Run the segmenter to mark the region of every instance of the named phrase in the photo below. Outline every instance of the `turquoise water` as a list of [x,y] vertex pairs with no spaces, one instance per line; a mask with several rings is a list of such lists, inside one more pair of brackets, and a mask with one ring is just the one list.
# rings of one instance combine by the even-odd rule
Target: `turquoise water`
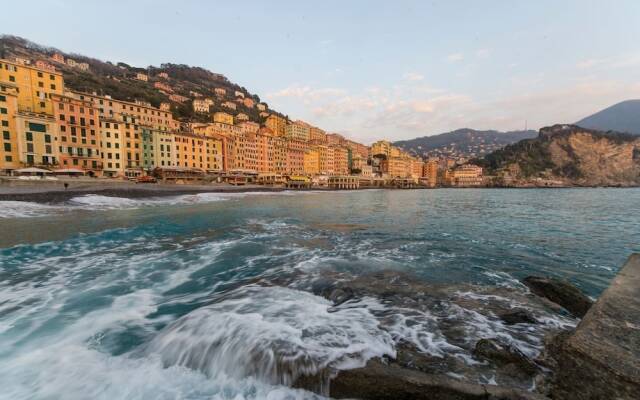
[[631,252],[640,252],[640,189],[456,190],[374,191],[224,195],[208,194],[138,200],[85,196],[57,205],[0,201],[0,398],[138,398],[231,399],[254,398],[313,398],[317,395],[283,386],[296,378],[274,369],[270,351],[281,348],[292,358],[307,360],[309,370],[327,365],[349,369],[374,356],[394,353],[394,336],[378,326],[372,307],[354,307],[335,312],[327,300],[292,287],[265,287],[258,284],[288,276],[297,281],[314,280],[325,271],[342,271],[355,274],[385,269],[408,271],[430,282],[518,287],[517,279],[533,274],[567,278],[593,297],[598,297]]

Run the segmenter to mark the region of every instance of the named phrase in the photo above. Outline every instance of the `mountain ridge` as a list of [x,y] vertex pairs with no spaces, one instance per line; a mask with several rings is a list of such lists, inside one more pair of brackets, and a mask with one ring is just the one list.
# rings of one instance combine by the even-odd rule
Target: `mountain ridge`
[[575,125],[590,129],[594,129],[604,131],[611,131],[629,133],[640,135],[640,99],[630,99],[615,104],[586,117],[575,123]]
[[409,152],[426,157],[433,156],[448,156],[477,157],[487,154],[504,146],[518,141],[524,139],[532,138],[537,136],[537,131],[530,130],[502,132],[495,130],[477,130],[469,128],[460,128],[452,131],[430,136],[425,136],[407,140],[395,141],[393,144]]

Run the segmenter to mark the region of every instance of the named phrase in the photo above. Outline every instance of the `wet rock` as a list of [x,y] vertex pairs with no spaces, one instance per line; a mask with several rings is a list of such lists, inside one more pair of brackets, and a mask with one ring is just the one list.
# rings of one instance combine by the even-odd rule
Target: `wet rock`
[[353,370],[341,371],[332,380],[330,384],[330,396],[337,399],[352,398],[374,400],[386,400],[390,399],[399,400],[434,400],[478,400],[482,399],[503,400],[535,400],[546,399],[546,397],[516,389],[503,388],[497,386],[476,384],[464,382],[442,375],[427,374],[416,371],[408,370],[395,365],[388,365],[372,359],[365,367]]
[[347,287],[338,288],[333,290],[327,298],[334,303],[334,306],[338,306],[354,298],[355,298],[355,294],[352,288]]
[[525,310],[517,310],[508,312],[499,315],[500,319],[508,325],[511,325],[523,323],[535,324],[539,322],[536,319],[529,311]]
[[494,363],[499,367],[507,367],[502,369],[503,372],[522,372],[529,375],[535,374],[538,369],[535,363],[515,347],[507,344],[503,344],[494,339],[481,339],[476,344],[474,351],[476,357],[488,360]]
[[577,317],[582,318],[587,313],[593,302],[583,293],[577,288],[571,284],[565,281],[555,279],[532,276],[528,276],[522,282],[529,288],[531,292],[538,296],[543,297],[563,307],[572,314]]
[[557,367],[554,385],[552,392],[554,399],[562,400],[567,399],[638,399],[640,392],[640,295],[640,254],[633,254],[607,289],[584,317],[574,332],[558,344],[557,357]]

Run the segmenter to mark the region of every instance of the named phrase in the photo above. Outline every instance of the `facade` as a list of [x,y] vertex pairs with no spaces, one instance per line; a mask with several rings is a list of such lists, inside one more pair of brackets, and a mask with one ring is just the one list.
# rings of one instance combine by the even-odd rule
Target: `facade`
[[206,100],[198,99],[194,99],[193,102],[193,110],[197,113],[209,113],[210,105]]
[[54,53],[51,57],[51,58],[54,62],[61,63],[65,63],[65,59],[63,55],[59,53]]
[[137,80],[143,81],[146,82],[148,81],[148,75],[147,75],[143,73],[136,73],[135,78]]
[[154,82],[154,88],[161,90],[167,93],[173,93],[174,91],[172,87],[162,82]]
[[0,172],[7,172],[15,169],[20,168],[20,159],[18,149],[18,139],[16,127],[16,115],[18,111],[18,95],[15,86],[6,86],[0,83],[0,131],[1,135],[0,140]]
[[157,130],[147,126],[142,126],[143,166],[145,170],[150,171],[156,168],[171,167],[175,166],[174,153],[174,132]]
[[167,73],[165,72],[161,72],[156,75],[159,78],[164,79],[168,79],[169,77]]
[[51,72],[55,72],[56,70],[54,66],[42,60],[37,60],[35,63],[35,67],[39,69]]
[[234,125],[234,117],[230,114],[222,112],[215,112],[213,116],[213,121],[217,123],[227,124],[230,125]]
[[243,103],[245,107],[249,108],[253,108],[255,104],[254,100],[252,98],[248,97],[247,97],[243,99]]
[[319,128],[312,126],[311,126],[309,130],[309,140],[315,142],[313,143],[322,144],[327,143],[327,139],[325,131]]
[[310,126],[302,121],[296,121],[292,123],[287,125],[286,124],[285,133],[285,137],[289,139],[303,141],[309,141],[310,135]]
[[102,159],[100,153],[99,115],[98,110],[91,101],[78,99],[74,97],[54,94],[50,97],[53,103],[58,131],[58,143],[59,163],[61,168],[72,168],[85,170],[91,176],[99,176],[102,172]]
[[219,96],[225,96],[226,94],[226,90],[223,88],[215,88],[214,91],[215,94]]
[[0,59],[0,84],[6,84],[16,86],[18,97],[18,110],[31,113],[43,113],[49,115],[53,115],[53,107],[50,98],[51,94],[57,94],[62,95],[64,91],[64,83],[62,74],[55,72],[27,65],[23,65],[5,60]]
[[168,110],[163,110],[153,107],[147,103],[139,102],[135,103],[111,99],[109,96],[97,96],[99,95],[71,91],[72,95],[78,99],[91,101],[98,110],[100,118],[109,119],[120,119],[120,116],[124,114],[130,115],[136,118],[138,124],[151,127],[162,130],[176,130],[178,123],[173,118],[172,113]]
[[237,105],[234,102],[228,101],[221,103],[221,106],[230,109],[235,110],[237,109]]
[[271,130],[275,136],[285,136],[285,133],[287,125],[287,120],[284,118],[274,114],[267,116],[265,123],[265,126]]
[[260,111],[266,111],[267,107],[266,104],[262,103],[258,103],[256,106],[256,108]]
[[19,160],[22,166],[30,166],[53,167],[58,165],[57,137],[57,127],[55,119],[49,115],[18,111],[15,118],[18,153]]
[[474,165],[470,164],[466,164],[459,167],[454,170],[452,174],[451,180],[453,185],[466,187],[467,186],[478,186],[482,185],[483,181],[482,175],[483,171],[481,167]]
[[243,113],[240,113],[235,116],[235,120],[237,123],[245,121],[248,121],[249,119],[248,115],[247,115]]
[[190,99],[187,97],[176,94],[172,94],[168,96],[170,100],[179,103],[183,103]]
[[220,171],[223,169],[222,156],[222,141],[216,138],[197,134],[190,132],[176,132],[174,135],[174,141],[175,159],[176,167],[181,167],[199,169],[203,171]]
[[333,160],[334,164],[333,169],[333,174],[340,175],[347,175],[350,173],[348,151],[346,148],[338,146],[330,146],[333,147]]

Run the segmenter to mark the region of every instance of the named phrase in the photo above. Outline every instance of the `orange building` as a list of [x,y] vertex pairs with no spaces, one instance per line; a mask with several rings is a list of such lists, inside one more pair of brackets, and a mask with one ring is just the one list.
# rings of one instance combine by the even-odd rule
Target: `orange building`
[[20,167],[20,160],[18,148],[18,141],[16,125],[16,115],[18,111],[17,88],[14,86],[9,86],[5,84],[0,84],[0,131],[2,135],[0,138],[1,142],[0,149],[0,171],[10,171]]
[[102,174],[102,161],[100,150],[99,114],[97,109],[91,101],[77,99],[73,97],[53,94],[51,98],[54,105],[55,118],[58,128],[59,163],[62,168],[75,168],[88,171],[89,175],[98,176]]

